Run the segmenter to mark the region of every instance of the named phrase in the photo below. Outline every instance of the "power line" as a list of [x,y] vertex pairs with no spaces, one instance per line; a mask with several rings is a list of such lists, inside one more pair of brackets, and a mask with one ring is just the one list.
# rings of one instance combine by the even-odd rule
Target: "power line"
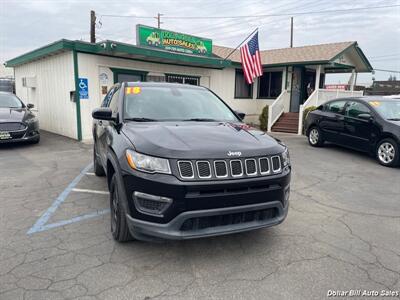
[[[314,5],[319,5],[314,3],[316,3],[320,1],[321,0],[317,0],[315,1],[307,1],[303,3],[302,2],[300,6],[298,3],[294,6],[291,5],[295,4],[294,2],[288,3],[275,7],[271,8],[274,9],[272,10],[279,9],[278,13],[283,7],[285,10],[289,10],[308,7]],[[206,28],[205,30],[209,31],[210,30],[216,29],[220,29],[220,27],[228,27],[238,25],[243,21],[241,20],[230,20],[228,24],[226,24],[226,21],[219,23],[222,25]],[[232,29],[234,30],[226,31],[225,31],[220,34],[226,34],[232,32],[237,32],[236,28]],[[264,26],[264,25],[263,21],[261,24],[252,24],[255,26]],[[195,33],[198,34],[203,34],[207,32],[203,30],[199,33]]]
[[393,73],[400,73],[400,71],[396,70],[392,70],[380,69],[374,69],[374,71],[379,71]]
[[[389,61],[398,60],[398,58],[396,57],[389,57],[385,58],[373,59],[368,59],[371,61],[376,62],[385,61]],[[396,62],[400,62],[400,60],[398,61]]]
[[387,8],[400,7],[400,5],[388,5],[384,6],[377,6],[363,7],[347,9],[324,10],[316,11],[286,13],[274,14],[252,15],[229,16],[165,16],[164,19],[228,19],[249,18],[273,17],[284,16],[290,16],[310,14],[318,14],[338,12],[346,12],[355,11],[376,9]]
[[386,57],[399,56],[400,54],[400,52],[396,53],[390,54],[388,54],[376,56],[372,56],[370,57],[371,59],[374,58],[382,58]]
[[[250,15],[224,16],[164,16],[163,19],[230,19],[251,18],[274,17],[287,16],[291,16],[311,14],[337,13],[340,12],[358,12],[362,10],[369,10],[376,9],[389,8],[400,7],[400,5],[385,5],[383,6],[376,6],[364,7],[345,9],[323,10],[303,12],[282,13],[274,14]],[[102,14],[101,17],[126,18],[152,19],[154,19],[154,16],[125,15]]]
[[154,16],[146,16],[130,15],[115,15],[107,14],[103,14],[101,15],[100,16],[100,17],[104,17],[119,18],[132,18],[149,19],[154,19]]

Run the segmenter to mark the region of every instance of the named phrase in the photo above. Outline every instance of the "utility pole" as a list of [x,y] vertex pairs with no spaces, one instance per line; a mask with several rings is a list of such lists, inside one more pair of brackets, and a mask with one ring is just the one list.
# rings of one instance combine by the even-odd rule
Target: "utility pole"
[[160,30],[160,25],[164,22],[161,22],[161,16],[164,15],[159,13],[158,12],[157,17],[154,18],[157,19],[157,26]]
[[96,43],[95,29],[96,19],[95,11],[91,10],[90,13],[90,42],[92,43]]
[[294,47],[293,46],[293,17],[291,17],[291,24],[290,39],[290,48]]

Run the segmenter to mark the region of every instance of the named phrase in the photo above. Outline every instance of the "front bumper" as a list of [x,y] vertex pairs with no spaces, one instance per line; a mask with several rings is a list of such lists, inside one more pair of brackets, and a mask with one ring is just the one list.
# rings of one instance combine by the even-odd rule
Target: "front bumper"
[[19,138],[3,139],[5,140],[0,139],[0,144],[18,143],[28,142],[33,141],[39,138],[40,134],[38,131],[37,133],[36,133],[32,135],[25,135]]
[[[206,210],[188,211],[180,214],[168,223],[164,224],[159,224],[132,218],[131,216],[127,215],[127,221],[129,229],[133,236],[139,239],[155,239],[153,238],[177,240],[198,238],[237,233],[276,225],[281,223],[286,217],[288,212],[289,202],[284,207],[281,201],[273,201],[271,202],[233,207],[219,208]],[[197,221],[197,226],[183,228],[188,220],[202,220],[220,220],[220,222],[216,221],[201,225],[201,221]],[[246,215],[253,215],[259,213],[268,211],[272,212],[265,215],[265,218],[256,218],[246,221]],[[225,221],[230,218],[232,222]]]
[[10,138],[2,139],[0,137],[0,144],[7,144],[11,143],[28,142],[33,141],[38,139],[40,135],[38,122],[34,122],[27,125],[26,129],[17,131],[10,131],[6,133],[10,136]]
[[[131,232],[137,239],[146,239],[153,237],[164,239],[187,239],[226,234],[250,230],[277,225],[285,219],[288,211],[291,173],[291,168],[287,167],[279,174],[250,178],[229,180],[199,181],[194,182],[182,181],[174,176],[158,174],[148,174],[136,171],[124,172],[122,176],[125,196],[127,201],[127,221]],[[168,198],[173,200],[169,207],[160,216],[150,215],[145,213],[137,207],[133,196],[136,192],[145,193]]]

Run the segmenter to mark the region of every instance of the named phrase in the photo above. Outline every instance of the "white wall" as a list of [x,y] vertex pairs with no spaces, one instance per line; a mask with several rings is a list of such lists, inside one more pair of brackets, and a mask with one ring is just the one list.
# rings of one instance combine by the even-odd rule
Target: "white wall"
[[[36,113],[39,118],[40,128],[55,133],[77,139],[76,108],[76,104],[70,100],[70,91],[75,90],[74,84],[73,61],[72,52],[65,52],[60,54],[55,55],[15,67],[15,72],[16,94],[26,103],[33,103],[38,111]],[[36,76],[36,88],[27,88],[22,86],[22,77],[34,77]]]

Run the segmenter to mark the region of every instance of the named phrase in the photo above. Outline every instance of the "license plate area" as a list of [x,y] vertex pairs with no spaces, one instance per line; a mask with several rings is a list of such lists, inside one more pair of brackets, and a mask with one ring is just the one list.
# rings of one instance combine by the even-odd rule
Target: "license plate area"
[[4,140],[11,139],[12,137],[9,132],[4,131],[0,131],[0,140]]

